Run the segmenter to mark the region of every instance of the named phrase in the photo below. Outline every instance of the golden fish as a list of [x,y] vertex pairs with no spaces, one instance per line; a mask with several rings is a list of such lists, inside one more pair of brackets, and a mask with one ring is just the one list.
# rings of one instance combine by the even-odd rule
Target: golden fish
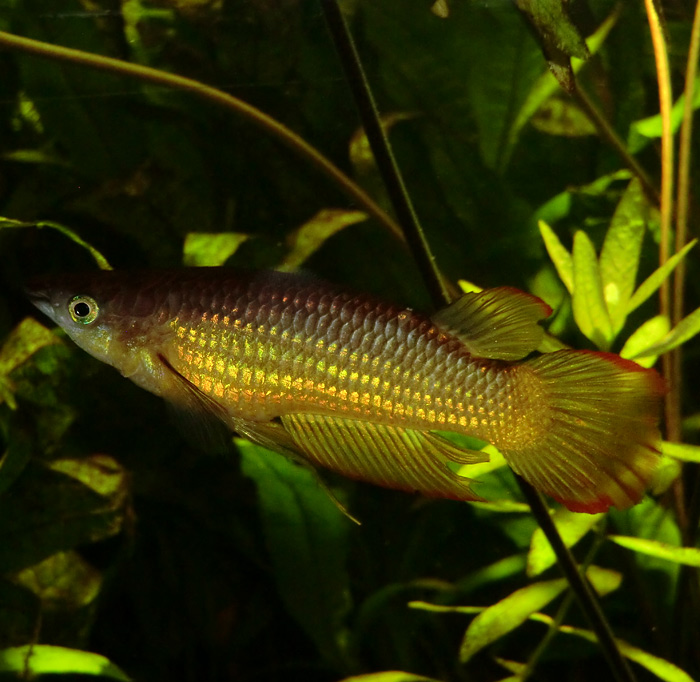
[[461,500],[480,499],[453,467],[485,460],[485,454],[461,448],[435,432],[446,431],[473,436],[496,445],[512,468],[533,486],[575,511],[601,512],[613,505],[624,509],[640,500],[659,461],[657,419],[664,386],[658,374],[612,354],[564,350],[523,360],[538,347],[544,331],[538,323],[552,312],[544,302],[517,289],[499,288],[466,295],[431,318],[306,276],[271,272],[246,275],[225,269],[204,268],[163,272],[103,272],[45,277],[30,285],[33,304],[63,328],[78,345],[147,390],[188,409],[213,413],[239,434],[265,446],[361,480],[388,487]]

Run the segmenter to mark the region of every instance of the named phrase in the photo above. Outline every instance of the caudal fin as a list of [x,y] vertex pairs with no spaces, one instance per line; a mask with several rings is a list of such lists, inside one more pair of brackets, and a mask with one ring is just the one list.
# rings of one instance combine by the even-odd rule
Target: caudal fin
[[542,381],[542,396],[549,408],[543,437],[523,447],[501,448],[504,456],[513,469],[532,485],[574,511],[593,513],[605,511],[611,506],[624,509],[638,502],[647,488],[658,464],[660,435],[657,426],[662,398],[666,389],[658,373],[609,353],[567,350],[542,355],[523,364]]

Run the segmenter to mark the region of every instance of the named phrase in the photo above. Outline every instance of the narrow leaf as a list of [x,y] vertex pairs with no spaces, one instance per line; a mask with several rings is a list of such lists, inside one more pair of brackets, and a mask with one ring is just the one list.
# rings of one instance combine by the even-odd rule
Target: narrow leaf
[[183,265],[188,266],[206,267],[211,266],[221,266],[236,252],[240,245],[248,239],[249,235],[243,233],[229,232],[222,233],[190,233],[186,235],[183,251]]
[[573,261],[571,255],[562,244],[557,236],[548,224],[540,220],[538,225],[548,253],[562,281],[571,295],[573,295],[574,289],[574,276]]
[[667,352],[679,346],[700,333],[700,307],[678,323],[676,327],[660,341],[656,344],[637,354],[635,357],[657,356]]
[[[566,547],[572,547],[592,529],[593,529],[603,514],[583,514],[572,512],[562,507],[554,513],[552,519]],[[527,562],[527,576],[534,577],[556,563],[557,559],[549,543],[541,529],[537,528],[533,533]]]
[[[616,643],[622,655],[643,667],[665,682],[695,682],[692,678],[681,669],[664,659],[657,657],[631,645],[623,640],[615,638]],[[558,629],[560,633],[573,635],[593,643],[599,642],[597,636],[591,631],[562,624]],[[533,614],[532,619],[550,626],[554,625],[553,618],[544,614]]]
[[383,671],[345,678],[339,682],[439,682],[433,678],[430,678],[401,671]]
[[574,271],[574,290],[572,298],[574,317],[578,326],[585,336],[603,350],[608,350],[613,339],[613,333],[610,319],[604,298],[601,278],[595,248],[585,232],[577,231],[574,237],[573,259]]
[[290,234],[287,240],[289,251],[278,269],[284,271],[292,271],[298,268],[320,248],[325,241],[344,228],[366,220],[368,215],[360,211],[353,211],[324,209],[318,212],[312,219]]
[[680,547],[657,541],[648,539],[626,536],[612,535],[608,537],[614,542],[619,545],[637,552],[669,561],[678,564],[700,567],[700,549],[692,547]]
[[688,252],[695,245],[696,239],[688,243],[677,253],[672,256],[662,265],[653,272],[639,287],[634,293],[629,301],[627,308],[627,316],[629,314],[647,300],[650,296],[654,294]]
[[635,178],[629,184],[615,211],[609,228],[606,234],[600,257],[600,270],[605,300],[613,326],[613,330],[616,335],[623,327],[627,316],[627,305],[634,291],[641,250],[647,219],[648,205],[639,181]]
[[485,609],[482,613],[477,615],[467,629],[460,648],[460,660],[464,663],[471,659],[476,653],[514,629],[527,620],[529,616],[541,609],[562,593],[566,589],[567,583],[563,578],[549,581],[534,583],[518,590],[502,600]]
[[682,443],[678,443],[663,441],[661,447],[663,454],[681,461],[700,463],[700,446]]
[[122,682],[130,682],[130,678],[115,665],[106,658],[97,654],[58,646],[44,645],[28,645],[6,649],[0,651],[0,672],[13,672],[25,679],[44,674],[64,674],[68,673],[104,677]]
[[69,228],[58,223],[48,221],[34,222],[24,222],[0,217],[0,229],[9,228],[15,229],[18,228],[49,228],[57,231],[69,238],[72,241],[88,251],[101,269],[107,270],[111,269],[111,266],[103,255],[94,247],[83,239],[75,232]]
[[670,323],[668,317],[664,315],[658,315],[643,323],[627,340],[620,352],[621,357],[628,359],[639,357],[638,364],[648,368],[653,366],[657,359],[657,355],[646,355],[647,349],[651,348],[661,339],[667,335],[670,327]]

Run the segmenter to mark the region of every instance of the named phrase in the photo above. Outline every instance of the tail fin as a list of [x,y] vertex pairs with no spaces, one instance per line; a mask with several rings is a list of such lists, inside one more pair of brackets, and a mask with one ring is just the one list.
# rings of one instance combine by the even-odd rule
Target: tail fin
[[542,380],[543,399],[547,401],[550,419],[544,438],[521,449],[502,448],[502,453],[512,468],[534,487],[552,497],[573,511],[592,513],[605,511],[611,506],[626,508],[640,501],[658,463],[660,435],[657,426],[662,397],[667,389],[658,373],[609,353],[567,350],[542,355],[523,364]]

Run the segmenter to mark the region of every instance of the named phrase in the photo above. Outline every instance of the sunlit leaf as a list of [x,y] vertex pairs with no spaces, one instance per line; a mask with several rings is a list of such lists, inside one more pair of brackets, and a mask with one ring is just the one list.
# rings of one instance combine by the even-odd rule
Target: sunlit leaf
[[621,357],[629,359],[635,358],[639,365],[649,368],[653,366],[657,359],[658,355],[646,355],[646,350],[657,344],[660,340],[666,336],[670,328],[670,323],[668,317],[664,315],[658,315],[645,322],[628,338],[620,352]]
[[12,576],[12,581],[32,591],[42,602],[45,608],[54,608],[58,606],[71,609],[77,609],[92,602],[98,596],[102,583],[102,574],[75,551],[57,552],[36,565],[24,569]]
[[613,334],[617,334],[623,327],[627,316],[628,303],[634,291],[641,250],[646,224],[648,206],[639,181],[635,178],[629,184],[615,211],[600,254],[600,271],[605,299],[613,327]]
[[288,238],[289,251],[278,268],[283,271],[293,271],[299,267],[322,246],[325,241],[344,228],[363,221],[367,219],[367,215],[360,211],[350,211],[325,209],[318,212],[312,219],[290,234]]
[[350,521],[341,514],[332,500],[309,470],[249,442],[238,439],[237,445],[242,457],[242,470],[257,486],[262,524],[274,571],[274,577],[281,596],[291,613],[330,660],[339,660],[342,656],[345,627],[344,621],[350,606],[349,579],[346,564]]
[[572,256],[561,243],[559,239],[552,229],[544,221],[540,220],[538,224],[543,239],[549,255],[560,277],[570,294],[574,293],[574,269]]
[[439,682],[435,679],[400,671],[385,671],[349,677],[342,680],[339,682]]
[[[568,584],[564,578],[532,584],[520,589],[479,613],[467,629],[460,648],[460,661],[466,662],[482,649],[525,622],[532,614],[540,610],[563,592]],[[621,579],[620,574],[591,566],[587,575],[596,589],[605,593],[616,589]]]
[[47,674],[77,674],[104,677],[121,682],[130,682],[130,678],[106,658],[100,655],[88,652],[56,646],[37,644],[0,650],[0,672],[11,672],[23,676],[28,675],[32,677]]
[[185,240],[183,252],[183,265],[188,266],[221,266],[235,253],[241,244],[251,237],[247,234],[234,232],[216,233],[197,233],[188,233]]
[[[628,144],[630,153],[635,154],[645,147],[649,142],[662,136],[662,117],[660,113],[634,122],[630,126]],[[672,107],[670,119],[672,132],[676,134],[683,120],[685,104],[685,94],[681,94]],[[700,105],[700,75],[695,80],[694,88],[693,109],[697,109]]]
[[657,343],[636,354],[632,359],[639,357],[657,356],[667,352],[676,348],[700,333],[700,308],[698,308],[682,320],[663,338]]
[[683,461],[700,463],[700,446],[674,442],[662,441],[661,448],[663,453],[668,456]]
[[604,298],[602,283],[598,262],[594,246],[586,234],[581,231],[577,231],[574,237],[573,260],[573,292],[572,301],[574,316],[577,324],[585,336],[603,350],[608,350],[613,338],[612,326]]
[[45,327],[32,318],[26,318],[9,334],[0,350],[0,403],[6,401],[11,409],[15,409],[14,387],[8,375],[39,350],[49,345],[59,343],[58,337]]
[[[564,508],[560,508],[554,514],[552,519],[566,547],[572,547],[593,528],[604,515],[600,514],[582,514],[572,512]],[[527,573],[528,577],[534,577],[556,563],[557,558],[542,530],[538,527],[533,534],[528,556]]]
[[635,537],[615,535],[610,535],[609,539],[622,546],[631,550],[679,564],[697,567],[700,567],[700,549],[692,547],[682,547],[674,546],[658,541]]
[[672,256],[661,266],[654,271],[639,287],[634,293],[628,303],[627,310],[628,315],[654,294],[688,252],[695,244],[698,240],[693,240],[687,244],[676,254]]

